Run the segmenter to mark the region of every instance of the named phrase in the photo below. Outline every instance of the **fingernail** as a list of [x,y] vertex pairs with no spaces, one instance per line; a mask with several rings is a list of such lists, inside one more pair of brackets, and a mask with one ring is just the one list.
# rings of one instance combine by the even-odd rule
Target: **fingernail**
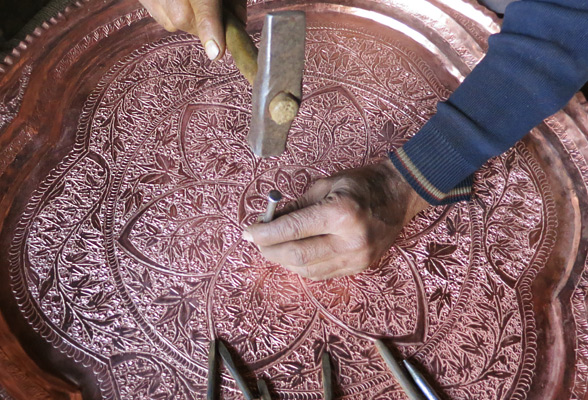
[[249,232],[245,231],[244,231],[242,235],[242,238],[247,241],[249,242],[253,242],[253,238],[251,234]]
[[220,51],[218,46],[215,41],[211,39],[206,42],[204,46],[206,54],[210,60],[215,60],[219,54]]

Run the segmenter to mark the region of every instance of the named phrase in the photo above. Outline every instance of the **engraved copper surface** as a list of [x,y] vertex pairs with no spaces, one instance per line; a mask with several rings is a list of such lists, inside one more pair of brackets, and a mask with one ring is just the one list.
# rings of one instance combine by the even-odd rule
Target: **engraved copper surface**
[[[314,180],[342,169],[371,163],[413,135],[483,54],[488,36],[499,28],[485,12],[464,2],[384,1],[330,3],[258,2],[249,6],[251,30],[257,32],[266,9],[305,9],[308,20],[304,97],[283,157],[259,160],[250,152],[245,139],[250,121],[251,88],[227,57],[221,63],[210,63],[195,37],[164,32],[133,1],[91,2],[78,5],[28,39],[0,69],[0,172],[2,223],[0,254],[3,264],[3,312],[23,329],[28,326],[44,339],[35,339],[46,360],[82,382],[90,397],[174,399],[205,397],[208,341],[217,336],[229,345],[253,388],[255,376],[265,378],[275,399],[321,399],[320,357],[324,348],[332,357],[337,397],[352,399],[400,399],[405,398],[375,350],[372,338],[381,337],[416,364],[446,397],[460,399],[575,399],[587,397],[588,349],[586,231],[588,117],[577,99],[504,155],[493,160],[477,174],[475,201],[426,210],[413,221],[375,268],[356,276],[323,282],[309,282],[263,260],[256,248],[241,239],[241,230],[264,211],[266,192],[277,187],[288,200],[302,194]],[[222,396],[227,399],[241,398],[234,382],[223,369]]]

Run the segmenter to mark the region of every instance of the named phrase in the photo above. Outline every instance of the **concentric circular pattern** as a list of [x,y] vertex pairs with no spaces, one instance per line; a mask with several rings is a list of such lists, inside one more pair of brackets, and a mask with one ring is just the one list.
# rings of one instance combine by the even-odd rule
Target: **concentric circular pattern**
[[[11,252],[12,284],[21,309],[35,329],[58,348],[93,369],[104,397],[173,399],[202,398],[206,388],[208,343],[214,337],[224,340],[238,358],[247,378],[265,377],[276,399],[321,399],[320,356],[325,349],[331,354],[341,399],[400,399],[404,396],[373,347],[372,338],[383,337],[418,364],[448,397],[459,399],[526,398],[536,369],[537,334],[530,286],[546,264],[556,244],[558,220],[552,184],[533,148],[521,143],[478,173],[475,202],[428,209],[412,222],[377,266],[359,275],[322,282],[309,282],[265,260],[254,246],[241,239],[241,231],[264,211],[267,191],[278,188],[289,201],[304,193],[313,181],[343,169],[374,163],[417,131],[448,93],[426,60],[403,46],[363,30],[329,24],[310,17],[303,100],[289,136],[287,152],[279,158],[257,159],[248,148],[246,138],[250,120],[250,87],[230,62],[209,63],[197,39],[180,34],[149,43],[118,62],[100,81],[84,105],[73,150],[50,172],[33,195],[13,237]],[[223,399],[241,398],[235,384],[223,368]]]

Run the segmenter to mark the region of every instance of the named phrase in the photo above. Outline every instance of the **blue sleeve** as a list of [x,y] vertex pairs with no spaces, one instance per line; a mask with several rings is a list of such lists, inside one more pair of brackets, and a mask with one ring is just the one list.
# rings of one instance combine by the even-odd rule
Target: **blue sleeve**
[[403,146],[390,154],[391,160],[407,180],[423,198],[433,204],[442,204],[469,198],[472,181],[471,175],[490,158],[506,151],[544,119],[561,109],[588,80],[588,0],[522,0],[511,4],[506,9],[501,32],[490,37],[488,53],[446,102],[438,104],[437,113]]

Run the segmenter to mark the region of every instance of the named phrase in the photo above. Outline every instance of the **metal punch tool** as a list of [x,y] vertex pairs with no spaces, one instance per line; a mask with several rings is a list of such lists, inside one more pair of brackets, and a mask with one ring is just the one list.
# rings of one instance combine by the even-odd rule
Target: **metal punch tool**
[[395,378],[403,390],[410,400],[440,400],[440,398],[422,374],[407,360],[398,360],[384,343],[378,339],[375,343],[377,349],[389,368]]
[[252,97],[252,116],[250,130],[247,139],[252,150],[257,156],[264,157],[278,156],[285,150],[287,138],[292,122],[297,115],[302,98],[302,79],[304,67],[306,23],[306,17],[304,11],[277,11],[266,14],[258,51],[244,27],[229,11],[226,16],[226,38],[227,46],[238,68],[253,86]]
[[247,385],[246,381],[239,371],[229,351],[225,345],[221,340],[215,339],[210,342],[208,365],[208,377],[207,400],[217,400],[217,388],[218,368],[217,355],[219,355],[230,374],[233,378],[246,400],[271,400],[268,388],[266,382],[262,379],[257,380],[257,385],[260,396],[254,396]]

